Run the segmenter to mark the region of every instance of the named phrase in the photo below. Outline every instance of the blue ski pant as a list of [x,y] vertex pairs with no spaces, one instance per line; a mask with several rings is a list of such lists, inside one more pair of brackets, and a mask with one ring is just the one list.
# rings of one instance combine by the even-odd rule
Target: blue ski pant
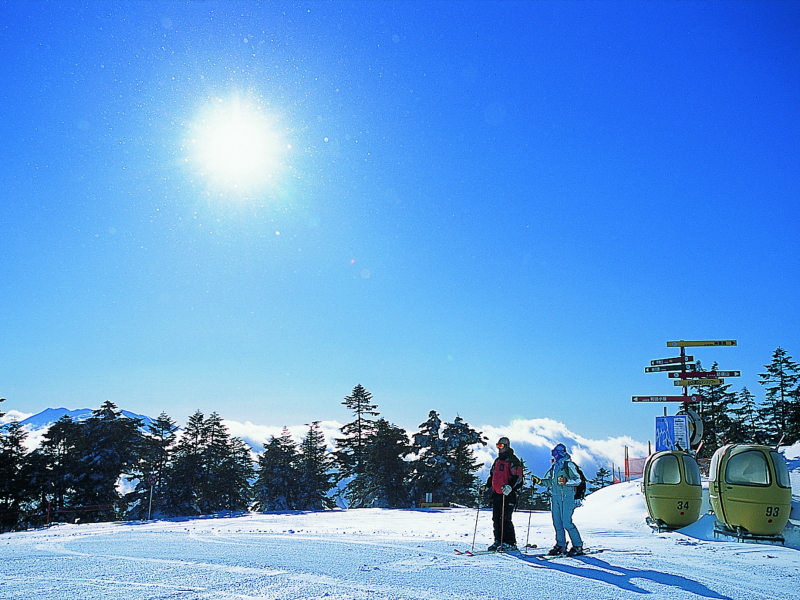
[[584,546],[579,531],[572,521],[573,513],[575,508],[574,491],[574,487],[568,486],[559,486],[552,489],[551,504],[551,509],[553,525],[555,530],[556,544],[566,548],[566,536],[568,533],[573,546]]

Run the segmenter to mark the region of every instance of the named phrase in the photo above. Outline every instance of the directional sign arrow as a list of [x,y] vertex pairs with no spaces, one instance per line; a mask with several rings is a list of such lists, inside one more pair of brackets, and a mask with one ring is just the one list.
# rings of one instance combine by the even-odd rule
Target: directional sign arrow
[[659,359],[651,360],[650,363],[652,366],[661,365],[681,363],[690,362],[694,360],[694,356],[686,356],[682,357],[676,357],[663,359]]
[[688,364],[661,365],[659,366],[645,367],[645,373],[659,372],[678,371],[683,371],[687,369],[694,369],[696,365],[693,362]]
[[666,343],[667,347],[682,347],[705,346],[737,346],[737,340],[721,340],[699,341],[691,341],[681,340],[679,341],[669,341]]
[[689,379],[674,381],[674,386],[696,386],[719,385],[724,384],[724,380],[716,378],[708,378],[706,379]]
[[740,371],[720,371],[698,372],[672,372],[668,373],[668,378],[682,378],[686,379],[701,378],[713,378],[736,377],[740,377]]
[[699,402],[702,400],[702,396],[698,395],[683,396],[677,395],[672,395],[668,396],[632,396],[632,401],[635,402]]

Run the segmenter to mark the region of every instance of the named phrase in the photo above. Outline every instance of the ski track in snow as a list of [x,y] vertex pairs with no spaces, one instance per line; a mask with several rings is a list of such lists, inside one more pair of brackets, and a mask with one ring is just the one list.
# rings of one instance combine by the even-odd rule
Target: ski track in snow
[[[503,600],[573,598],[583,600],[640,600],[645,595],[660,599],[771,600],[796,597],[800,577],[800,554],[796,547],[746,543],[713,538],[713,517],[708,515],[682,532],[654,533],[644,524],[644,503],[635,483],[617,485],[590,496],[585,506],[576,512],[576,521],[588,546],[606,549],[595,555],[543,561],[529,555],[509,556],[486,554],[472,557],[455,555],[454,549],[471,549],[477,516],[478,522],[475,548],[483,550],[491,540],[491,513],[472,509],[426,510],[388,510],[370,509],[316,513],[262,514],[147,522],[67,525],[0,536],[0,598],[12,600],[179,599],[214,600],[240,599],[301,600]],[[519,544],[529,541],[540,546],[529,553],[544,553],[553,544],[549,513],[517,513],[514,518]]]

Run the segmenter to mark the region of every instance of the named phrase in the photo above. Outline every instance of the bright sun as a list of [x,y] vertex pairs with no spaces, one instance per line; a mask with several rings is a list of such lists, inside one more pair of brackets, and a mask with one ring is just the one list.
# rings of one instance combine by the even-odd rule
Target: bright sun
[[205,178],[209,186],[219,191],[233,191],[245,194],[262,192],[274,184],[276,177],[282,169],[284,156],[288,146],[277,130],[275,122],[254,103],[249,103],[238,98],[218,99],[204,109],[192,125],[188,142],[189,155],[187,159],[194,170]]

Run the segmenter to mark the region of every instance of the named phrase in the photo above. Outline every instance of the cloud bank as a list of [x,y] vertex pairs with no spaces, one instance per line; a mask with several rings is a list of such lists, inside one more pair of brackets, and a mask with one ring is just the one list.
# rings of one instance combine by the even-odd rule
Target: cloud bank
[[[596,440],[581,436],[569,430],[565,424],[546,418],[515,420],[506,426],[484,425],[476,428],[488,439],[488,446],[475,446],[476,457],[484,466],[478,475],[484,476],[496,455],[494,445],[498,438],[505,436],[509,438],[516,454],[522,458],[533,474],[543,475],[549,466],[550,450],[558,443],[564,443],[573,458],[583,469],[588,478],[592,479],[599,468],[613,469],[623,469],[626,447],[630,457],[647,457],[647,444],[638,442],[627,436]],[[231,435],[241,438],[252,447],[255,452],[262,452],[264,443],[272,436],[279,437],[282,433],[283,427],[256,425],[248,421],[243,423],[223,419]],[[334,448],[336,438],[341,436],[342,424],[336,421],[321,421],[319,425],[330,450]],[[308,425],[287,427],[293,440],[299,444],[308,432]]]

